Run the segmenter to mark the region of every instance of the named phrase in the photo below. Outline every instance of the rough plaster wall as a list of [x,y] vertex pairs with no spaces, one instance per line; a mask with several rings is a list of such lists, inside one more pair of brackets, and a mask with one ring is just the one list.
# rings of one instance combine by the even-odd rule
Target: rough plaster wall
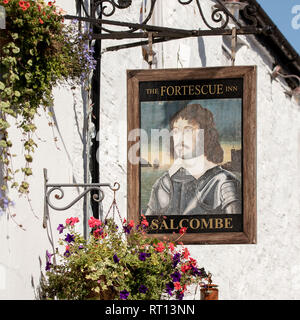
[[[77,88],[73,91],[68,87],[54,89],[54,109],[57,125],[52,128],[48,125],[49,119],[42,110],[36,120],[38,129],[32,138],[39,143],[33,158],[33,175],[29,180],[31,190],[29,196],[30,201],[23,197],[19,199],[17,193],[11,192],[10,196],[16,204],[11,209],[11,213],[16,215],[15,219],[17,223],[22,224],[26,231],[18,227],[7,214],[0,216],[0,299],[34,299],[40,276],[40,271],[44,272],[46,260],[45,254],[46,248],[52,253],[51,240],[58,240],[58,233],[56,229],[59,223],[63,223],[68,216],[77,216],[81,218],[83,202],[79,202],[70,210],[66,212],[53,211],[50,207],[50,219],[47,230],[42,227],[44,207],[44,191],[43,168],[47,168],[48,172],[49,183],[70,183],[83,181],[83,166],[82,153],[83,149],[81,139],[83,124],[83,109],[81,88]],[[13,120],[10,132],[14,142],[13,152],[19,156],[14,160],[14,168],[24,165],[23,158],[20,132],[14,126]],[[52,200],[57,206],[62,206],[68,203],[78,195],[78,191],[74,189],[66,192],[61,204]],[[72,1],[61,0],[56,3],[69,13],[75,13]],[[77,228],[82,231],[82,224]],[[53,141],[56,136],[57,142]]]
[[[213,274],[213,278],[220,288],[219,299],[300,299],[300,257],[299,253],[300,239],[299,163],[300,137],[299,129],[300,117],[300,107],[295,100],[288,97],[284,91],[290,89],[279,79],[271,82],[270,75],[274,61],[267,51],[251,37],[240,37],[240,48],[237,53],[235,65],[257,65],[258,76],[257,111],[257,222],[258,243],[254,245],[197,245],[189,246],[190,253],[197,258],[198,262]],[[113,53],[105,53],[102,57],[100,159],[101,181],[110,182],[118,181],[122,184],[117,198],[122,215],[126,217],[126,178],[126,69],[148,68],[143,61],[140,48],[132,48]],[[157,66],[161,68],[202,67],[232,65],[223,48],[224,44],[222,37],[208,37],[203,39],[185,39],[181,41],[172,41],[153,47],[157,54]],[[156,13],[155,18],[163,22],[164,26],[184,28],[198,28],[199,17],[196,8],[180,6],[177,2],[163,7],[162,16]],[[138,21],[139,11],[139,2],[130,11],[119,15],[128,20]],[[209,12],[212,2],[207,1],[204,11]],[[114,44],[109,41],[104,41],[103,48]],[[111,198],[104,205],[109,206]],[[186,298],[193,298],[192,294]]]
[[[285,95],[286,83],[276,80],[271,83],[269,73],[272,68],[272,59],[264,49],[249,37],[244,39],[246,43],[237,53],[236,65],[258,65],[257,140],[257,187],[258,243],[254,245],[197,245],[189,246],[190,253],[197,258],[198,262],[213,274],[213,279],[219,286],[221,299],[299,299],[300,295],[300,234],[300,171],[300,107],[296,102]],[[63,140],[60,139],[57,131],[59,151],[56,147],[45,117],[38,118],[39,136],[46,142],[41,142],[35,155],[34,176],[31,180],[31,203],[37,218],[31,213],[27,200],[19,199],[14,209],[18,222],[23,224],[27,231],[22,230],[4,216],[0,217],[0,299],[34,299],[34,293],[31,277],[36,286],[41,271],[45,266],[45,250],[50,249],[51,229],[46,230],[42,228],[43,205],[43,168],[47,168],[50,182],[73,182],[72,174],[79,183],[83,180],[82,161],[82,146],[79,133],[73,108],[72,91],[60,88],[55,91],[55,107],[57,119]],[[121,188],[117,195],[117,200],[122,216],[126,218],[127,198],[127,163],[126,70],[147,68],[147,64],[142,60],[141,48],[132,48],[102,55],[101,96],[101,131],[99,135],[100,145],[99,154],[100,158],[101,182],[120,182]],[[162,68],[172,68],[231,65],[222,47],[223,42],[221,37],[209,37],[204,39],[187,39],[180,41],[174,41],[154,46],[157,53],[157,67]],[[161,11],[155,13],[153,22],[172,27],[187,28],[199,28],[199,17],[195,8],[181,6],[176,2],[170,5],[168,0],[168,6],[162,6]],[[70,215],[82,217],[82,203],[78,203],[74,209],[63,213],[51,211],[51,224],[54,240],[58,237],[56,230],[57,225]],[[124,12],[117,12],[113,18],[138,22],[140,1],[133,1],[132,7]],[[75,92],[77,103],[75,109],[81,127],[83,120],[80,89]],[[57,3],[70,13],[75,12],[71,2],[61,0]],[[113,195],[107,192],[104,204],[104,214],[108,209]],[[103,48],[117,42],[103,41]],[[208,1],[205,9],[208,13],[212,2]],[[73,192],[69,199],[77,193]]]

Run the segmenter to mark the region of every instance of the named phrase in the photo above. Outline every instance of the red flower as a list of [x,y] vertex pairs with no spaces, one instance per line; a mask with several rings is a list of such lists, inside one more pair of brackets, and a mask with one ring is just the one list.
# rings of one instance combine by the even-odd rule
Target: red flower
[[186,232],[187,228],[186,227],[182,227],[179,231],[180,234],[182,235]]
[[190,257],[189,262],[190,260],[191,265],[195,266],[197,263],[198,262],[194,259]]
[[169,246],[168,246],[171,251],[172,251],[176,248],[175,247],[173,243],[169,243]]
[[146,227],[150,226],[149,225],[148,221],[145,219],[141,221],[141,224],[145,226]]
[[9,2],[9,0],[3,0],[4,5],[5,4],[8,4]]
[[130,220],[130,223],[129,221],[128,226],[130,226],[132,229],[134,226],[134,220]]
[[78,217],[73,218],[73,217],[66,219],[66,224],[69,225],[74,226],[74,224],[79,222],[79,221]]
[[186,272],[191,269],[191,266],[186,265],[182,265],[184,266],[181,266],[181,271],[185,273]]
[[190,255],[189,251],[186,247],[184,250],[184,258],[187,259],[188,259],[188,258]]
[[103,223],[99,220],[93,217],[91,217],[88,221],[89,227],[92,228],[96,227],[97,226],[101,226],[102,224]]
[[25,1],[19,1],[19,5],[21,8],[25,6]]
[[40,17],[39,20],[40,24],[43,24],[44,22]]
[[174,286],[175,290],[180,290],[182,288],[180,284],[180,282],[174,282]]
[[164,244],[161,242],[160,242],[156,245],[155,250],[157,250],[155,251],[162,252],[165,248]]

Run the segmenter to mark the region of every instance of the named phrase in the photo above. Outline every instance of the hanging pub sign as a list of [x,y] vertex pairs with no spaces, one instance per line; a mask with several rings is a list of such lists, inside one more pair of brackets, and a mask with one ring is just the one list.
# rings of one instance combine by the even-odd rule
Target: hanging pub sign
[[147,236],[163,239],[177,240],[180,230],[186,230],[181,242],[188,244],[244,244],[256,243],[256,66],[243,66],[241,67],[221,67],[186,69],[144,70],[131,70],[127,71],[128,112],[128,218],[138,222],[144,215],[148,222]]

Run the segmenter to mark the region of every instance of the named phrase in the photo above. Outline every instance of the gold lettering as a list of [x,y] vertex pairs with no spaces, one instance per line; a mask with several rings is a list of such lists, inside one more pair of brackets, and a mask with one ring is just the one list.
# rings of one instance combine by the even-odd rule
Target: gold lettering
[[196,95],[200,95],[201,93],[201,86],[200,85],[196,85],[195,87],[196,93]]
[[216,85],[213,86],[214,90],[212,93],[212,85],[209,85],[209,93],[212,95],[216,93]]
[[164,227],[164,229],[169,229],[167,225],[166,220],[163,220],[160,227],[161,230],[163,225]]
[[183,91],[183,95],[186,95],[186,90],[188,87],[188,85],[184,85],[183,87],[182,85]]
[[[167,95],[170,96],[174,95],[174,87],[173,86],[169,86],[167,89]],[[169,89],[170,91],[170,87],[172,91],[171,90],[171,94],[170,92]]]
[[170,219],[170,229],[174,229],[178,229],[178,225],[176,228],[174,226],[174,219]]
[[[200,223],[199,219],[193,218],[195,219],[191,219],[189,225],[190,223],[190,227],[193,229],[199,229],[200,227]],[[194,222],[196,222],[196,226],[194,226]]]
[[225,227],[226,229],[230,229],[233,228],[232,223],[232,218],[227,218],[223,219],[225,220]]
[[151,223],[151,227],[150,225],[151,229],[156,230],[158,229],[158,222],[160,222],[156,219],[153,219]]
[[209,226],[209,229],[212,229],[213,228],[212,223],[213,225],[213,220],[211,219],[210,218],[207,222],[206,219],[201,219],[202,224],[202,228],[203,230],[203,225],[206,230]]
[[208,91],[204,92],[204,87],[208,88],[208,85],[203,85],[201,91],[203,95],[209,94],[208,93]]
[[161,89],[161,96],[163,96],[165,94],[166,86],[162,86]]
[[[187,221],[188,223],[188,219],[181,219],[179,223],[179,228],[185,227],[183,226],[183,221]],[[185,226],[186,228],[187,226],[188,225]]]
[[218,84],[217,87],[217,93],[218,95],[223,94],[223,84]]
[[175,86],[175,95],[181,95],[181,91],[180,93],[181,87],[179,86]]
[[190,85],[189,88],[189,95],[194,95],[194,85]]
[[218,229],[223,228],[224,227],[223,222],[224,221],[220,218],[216,218],[218,219],[215,219],[215,228]]

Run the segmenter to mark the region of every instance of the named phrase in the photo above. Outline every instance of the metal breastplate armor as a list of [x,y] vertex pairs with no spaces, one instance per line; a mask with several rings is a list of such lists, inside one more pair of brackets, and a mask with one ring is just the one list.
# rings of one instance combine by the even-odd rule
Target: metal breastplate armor
[[219,166],[208,170],[197,180],[183,168],[179,169],[171,178],[167,172],[157,180],[155,184],[153,185],[146,215],[187,215],[222,214],[238,214],[242,213],[241,206],[241,200],[240,183],[233,174]]

